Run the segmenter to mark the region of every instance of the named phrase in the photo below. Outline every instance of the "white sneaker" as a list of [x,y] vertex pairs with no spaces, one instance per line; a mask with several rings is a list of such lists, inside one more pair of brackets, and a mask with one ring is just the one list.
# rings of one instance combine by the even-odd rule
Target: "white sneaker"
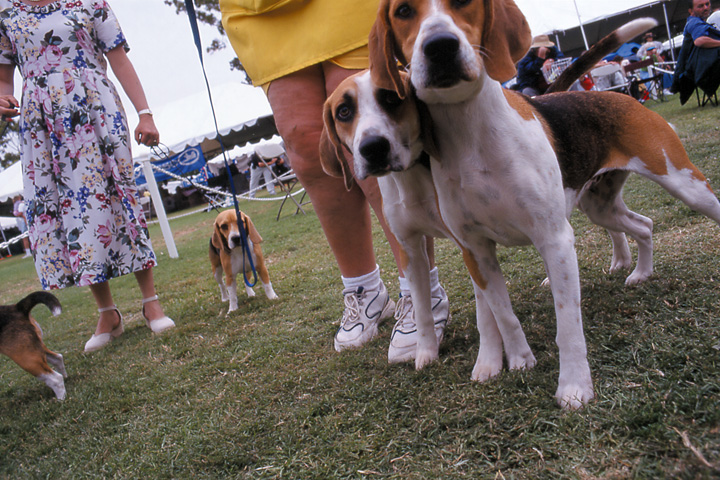
[[[414,309],[411,296],[400,296],[394,316],[397,320],[392,332],[388,354],[388,363],[396,363],[410,361],[415,359],[417,340],[417,328],[414,316]],[[431,297],[432,312],[438,344],[443,340],[444,330],[450,318],[449,301],[443,288],[442,295],[438,297]]]
[[335,349],[339,352],[345,349],[358,348],[368,342],[377,335],[379,325],[383,320],[391,317],[395,308],[395,304],[390,298],[385,286],[381,283],[380,290],[365,290],[362,286],[356,290],[351,288],[343,290],[345,310],[341,319],[340,327],[335,335],[334,342]]

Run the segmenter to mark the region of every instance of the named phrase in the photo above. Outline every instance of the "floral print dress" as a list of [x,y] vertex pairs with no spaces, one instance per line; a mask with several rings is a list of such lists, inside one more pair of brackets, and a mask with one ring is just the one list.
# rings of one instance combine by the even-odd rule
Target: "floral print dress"
[[24,80],[21,104],[20,128],[24,194],[27,204],[28,229],[37,272],[44,290],[76,285],[83,286],[102,282],[114,277],[153,267],[156,263],[134,180],[128,123],[117,91],[108,78],[105,52],[117,47],[128,49],[118,22],[105,0],[57,0],[45,6],[28,5],[17,0],[0,0],[0,63],[17,65]]

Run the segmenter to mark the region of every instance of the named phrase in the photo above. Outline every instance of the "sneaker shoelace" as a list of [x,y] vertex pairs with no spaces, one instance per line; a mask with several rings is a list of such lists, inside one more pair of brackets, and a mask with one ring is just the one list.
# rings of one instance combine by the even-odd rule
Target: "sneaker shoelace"
[[344,299],[345,309],[341,321],[341,327],[343,327],[349,322],[354,322],[358,320],[360,312],[359,307],[359,301],[363,298],[364,294],[362,287],[357,290],[353,289],[344,291]]
[[399,321],[399,326],[406,328],[411,328],[415,326],[414,314],[412,314],[413,308],[412,300],[410,296],[401,296],[396,305],[396,309],[394,315],[395,319]]

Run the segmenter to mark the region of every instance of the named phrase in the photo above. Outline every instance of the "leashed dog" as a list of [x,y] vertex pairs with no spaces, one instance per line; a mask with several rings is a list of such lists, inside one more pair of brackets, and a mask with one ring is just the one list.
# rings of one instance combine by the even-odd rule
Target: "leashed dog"
[[[30,313],[35,306],[40,303],[45,304],[56,317],[61,311],[61,305],[54,295],[44,292],[34,292],[15,305],[0,306],[0,353],[7,355],[22,368],[43,382],[53,390],[58,400],[64,400],[66,393],[64,380],[67,376],[62,355],[51,351],[45,345],[42,339],[42,330]],[[52,369],[51,364],[57,371]]]
[[[650,178],[690,206],[720,223],[720,204],[702,174],[690,162],[676,134],[664,120],[628,96],[610,93],[560,93],[531,99],[502,88],[500,83],[515,75],[514,64],[526,53],[532,39],[525,18],[512,0],[382,0],[370,43],[371,70],[375,84],[404,96],[406,92],[396,67],[397,60],[410,67],[411,81],[420,99],[426,103],[433,122],[437,156],[431,159],[432,178],[438,195],[439,210],[448,229],[468,254],[463,256],[474,280],[484,294],[491,314],[481,319],[489,330],[494,322],[501,335],[483,344],[473,374],[477,381],[495,376],[502,367],[502,342],[509,358],[526,358],[528,368],[534,361],[512,307],[495,254],[495,244],[514,245],[533,243],[544,259],[555,302],[560,370],[556,399],[564,408],[578,408],[594,397],[582,325],[579,278],[573,232],[567,217],[576,203],[593,221],[613,231],[626,232],[637,239],[641,250],[637,267],[626,282],[637,283],[652,274],[651,221],[629,211],[620,198],[622,186],[631,170]],[[615,252],[613,265],[629,264],[629,252]]]
[[[215,220],[209,247],[209,254],[213,275],[219,285],[222,302],[229,301],[228,313],[235,311],[238,307],[236,276],[244,271],[250,276],[251,272],[249,259],[241,247],[241,237],[238,227],[237,216],[235,210],[227,210],[220,213]],[[260,244],[263,240],[249,217],[241,212],[241,217],[247,236],[252,254],[252,258],[267,298],[274,299],[278,298],[272,287]],[[246,284],[246,292],[248,296],[255,296],[253,289]]]

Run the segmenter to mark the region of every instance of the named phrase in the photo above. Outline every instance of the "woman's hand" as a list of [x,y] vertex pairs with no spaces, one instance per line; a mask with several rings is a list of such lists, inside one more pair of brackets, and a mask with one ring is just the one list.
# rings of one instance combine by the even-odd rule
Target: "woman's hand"
[[143,144],[150,147],[155,146],[159,144],[159,133],[155,125],[153,118],[151,114],[143,114],[139,116],[139,123],[134,133],[135,139],[138,144]]
[[12,95],[0,95],[0,115],[2,115],[2,120],[7,121],[20,114],[17,108],[19,104],[16,98]]

